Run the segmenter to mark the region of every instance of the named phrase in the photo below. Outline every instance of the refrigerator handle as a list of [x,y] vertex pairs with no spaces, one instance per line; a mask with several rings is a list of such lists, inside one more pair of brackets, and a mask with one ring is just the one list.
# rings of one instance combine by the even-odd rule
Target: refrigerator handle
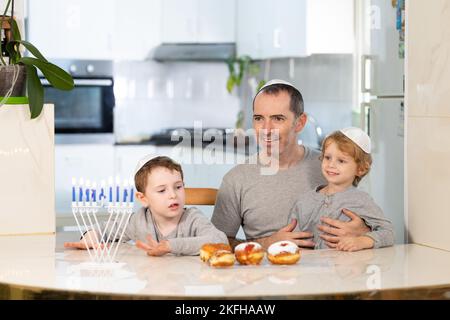
[[[370,103],[364,102],[360,104],[360,123],[361,129],[367,133],[370,137],[370,107],[371,107]],[[368,110],[367,114],[366,111],[366,110]]]
[[375,154],[378,150],[378,145],[377,140],[375,136],[375,131],[371,131],[371,123],[374,119],[374,115],[371,111],[372,107],[370,103],[364,102],[360,104],[360,117],[361,129],[367,133],[371,139],[371,152]]
[[367,61],[371,61],[372,59],[372,57],[368,55],[362,55],[361,66],[361,89],[362,93],[370,93],[371,89],[369,84],[369,86],[367,86],[367,71],[366,73],[367,67]]

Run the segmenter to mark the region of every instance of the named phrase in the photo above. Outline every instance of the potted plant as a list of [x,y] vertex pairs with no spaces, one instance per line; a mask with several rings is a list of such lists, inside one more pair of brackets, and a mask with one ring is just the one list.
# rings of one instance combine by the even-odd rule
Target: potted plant
[[[235,86],[239,88],[245,76],[250,77],[254,77],[259,74],[260,70],[259,65],[248,56],[243,56],[241,57],[234,57],[230,58],[227,62],[229,73],[226,86],[227,90],[231,95]],[[236,124],[236,129],[242,129],[244,125],[244,110],[241,109],[238,114]],[[256,90],[259,90],[266,82],[265,80],[259,80]],[[247,95],[242,98],[245,104],[247,100]]]
[[[53,87],[62,90],[71,90],[74,86],[73,77],[62,69],[48,61],[39,51],[36,47],[29,42],[21,39],[20,31],[14,18],[14,0],[8,0],[2,16],[0,16],[0,35],[4,31],[5,39],[1,39],[0,62],[0,105],[6,102],[9,97],[24,96],[25,92],[28,99],[31,117],[33,119],[39,116],[42,110],[44,102],[44,90],[39,78],[37,68],[41,71],[43,75]],[[21,47],[26,48],[34,57],[23,57],[21,53]],[[11,5],[11,16],[6,15]]]

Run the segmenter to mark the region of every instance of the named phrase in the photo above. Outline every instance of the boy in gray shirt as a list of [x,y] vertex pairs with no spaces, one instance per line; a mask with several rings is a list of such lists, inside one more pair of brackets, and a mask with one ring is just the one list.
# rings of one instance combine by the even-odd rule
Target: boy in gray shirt
[[[135,240],[137,247],[147,252],[148,255],[159,256],[171,253],[177,255],[197,255],[202,245],[206,243],[228,243],[226,235],[220,231],[195,207],[184,208],[185,196],[182,167],[169,158],[159,156],[150,159],[146,157],[139,162],[135,173],[136,198],[144,205],[139,211],[131,216],[123,236],[123,241]],[[95,230],[90,230],[79,242],[71,243],[65,243],[65,247],[72,247],[85,249],[85,238],[90,246],[96,243]],[[122,233],[113,231],[112,234],[120,235]],[[116,230],[117,226],[111,226]],[[119,239],[111,239],[115,242]]]
[[368,194],[355,188],[359,182],[368,172],[372,162],[370,154],[370,139],[365,132],[358,128],[347,128],[330,134],[323,142],[322,155],[322,172],[328,183],[306,193],[300,195],[292,209],[288,220],[297,219],[297,231],[313,230],[315,246],[316,249],[328,248],[324,240],[331,240],[327,235],[321,235],[316,228],[323,216],[344,221],[349,221],[348,217],[342,213],[343,208],[357,212],[364,221],[371,231],[361,236],[355,237],[344,237],[334,244],[336,249],[346,251],[356,251],[369,248],[377,248],[394,245],[394,235],[392,223],[384,216],[382,211]]

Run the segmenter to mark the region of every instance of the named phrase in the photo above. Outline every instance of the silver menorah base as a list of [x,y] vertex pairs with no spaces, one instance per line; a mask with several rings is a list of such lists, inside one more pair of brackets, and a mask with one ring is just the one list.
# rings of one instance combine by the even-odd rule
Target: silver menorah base
[[[90,265],[100,264],[104,266],[111,264],[117,263],[116,257],[131,215],[133,211],[133,203],[129,202],[110,204],[106,207],[108,217],[106,222],[99,223],[100,219],[100,215],[104,216],[103,206],[95,202],[74,202],[72,205],[72,212],[80,232],[82,242],[84,243],[90,258]],[[89,234],[92,236],[88,239],[85,235],[86,231],[92,231],[96,231]]]

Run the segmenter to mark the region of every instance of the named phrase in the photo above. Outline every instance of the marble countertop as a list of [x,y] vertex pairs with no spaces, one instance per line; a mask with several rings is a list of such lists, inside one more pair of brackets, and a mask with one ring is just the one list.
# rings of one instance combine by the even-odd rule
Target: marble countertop
[[88,268],[85,263],[89,261],[88,252],[80,250],[64,250],[62,243],[69,237],[67,233],[50,236],[22,236],[0,237],[0,298],[16,297],[25,298],[124,298],[132,299],[165,298],[183,299],[190,298],[341,298],[450,298],[450,252],[413,244],[351,253],[329,250],[303,251],[300,263],[292,266],[273,266],[265,258],[261,266],[235,266],[230,268],[214,269],[201,262],[199,257],[149,257],[132,245],[122,244],[117,259],[120,263],[114,268]]

